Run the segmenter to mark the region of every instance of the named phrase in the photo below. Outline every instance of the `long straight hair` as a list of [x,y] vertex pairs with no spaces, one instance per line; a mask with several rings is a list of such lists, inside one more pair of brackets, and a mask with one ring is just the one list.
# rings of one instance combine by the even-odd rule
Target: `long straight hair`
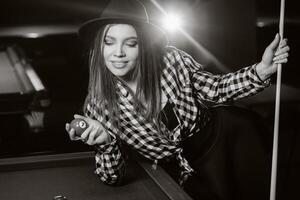
[[[151,120],[157,122],[160,110],[161,110],[161,82],[162,60],[162,47],[160,43],[154,40],[149,38],[154,36],[149,36],[141,27],[133,26],[137,32],[139,49],[138,63],[133,72],[133,78],[137,78],[137,90],[135,95],[128,86],[127,88],[133,95],[136,110],[146,117],[147,120]],[[108,25],[101,27],[97,33],[91,46],[88,59],[89,71],[89,79],[88,94],[85,103],[84,109],[86,109],[87,104],[92,99],[96,99],[98,103],[97,108],[98,112],[102,112],[104,109],[108,109],[110,118],[115,126],[118,126],[119,118],[118,94],[116,91],[116,82],[118,78],[114,76],[106,66],[104,61],[103,50],[105,37],[110,27],[115,24],[108,24]]]

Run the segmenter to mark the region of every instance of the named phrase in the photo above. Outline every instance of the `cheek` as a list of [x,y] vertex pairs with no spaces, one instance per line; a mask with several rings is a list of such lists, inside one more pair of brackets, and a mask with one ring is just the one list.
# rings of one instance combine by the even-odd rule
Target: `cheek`
[[139,52],[137,47],[136,49],[132,49],[130,52],[130,54],[129,54],[132,61],[136,62],[139,56]]
[[103,56],[106,63],[111,54],[109,50],[109,48],[104,48],[103,51]]

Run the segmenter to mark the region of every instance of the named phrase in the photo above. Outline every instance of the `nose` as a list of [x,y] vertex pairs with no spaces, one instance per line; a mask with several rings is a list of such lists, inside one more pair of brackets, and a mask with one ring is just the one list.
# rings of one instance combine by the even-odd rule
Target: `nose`
[[124,49],[123,50],[123,45],[117,45],[116,49],[115,50],[114,55],[117,57],[124,57],[126,55]]

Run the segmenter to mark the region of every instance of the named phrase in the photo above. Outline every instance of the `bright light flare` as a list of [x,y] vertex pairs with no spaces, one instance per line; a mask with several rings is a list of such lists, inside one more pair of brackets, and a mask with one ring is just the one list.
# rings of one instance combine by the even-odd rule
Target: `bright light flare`
[[39,34],[34,32],[30,32],[25,35],[29,38],[38,38],[39,36]]
[[181,20],[179,16],[174,14],[170,14],[166,15],[163,21],[163,27],[167,30],[172,32],[177,30],[180,29],[181,25]]

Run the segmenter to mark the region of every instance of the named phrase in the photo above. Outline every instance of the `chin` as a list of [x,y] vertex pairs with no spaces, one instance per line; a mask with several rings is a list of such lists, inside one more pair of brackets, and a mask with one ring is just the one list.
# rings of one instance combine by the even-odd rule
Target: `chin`
[[121,78],[122,77],[126,76],[128,72],[127,70],[115,70],[111,72],[116,76]]
[[112,66],[108,65],[108,69],[110,70],[113,75],[119,78],[126,80],[132,75],[133,71],[134,68],[132,68],[128,66],[127,66],[123,68],[116,68]]

